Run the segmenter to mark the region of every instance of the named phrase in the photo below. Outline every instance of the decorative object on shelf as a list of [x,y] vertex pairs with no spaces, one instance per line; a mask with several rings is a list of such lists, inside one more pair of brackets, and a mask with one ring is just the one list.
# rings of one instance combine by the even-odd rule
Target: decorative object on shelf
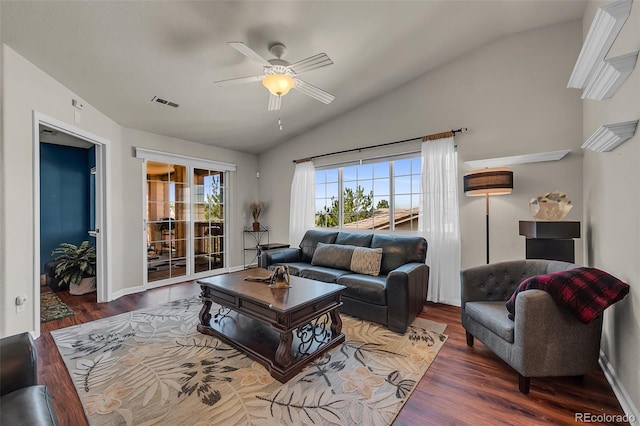
[[474,168],[483,168],[502,167],[514,164],[523,164],[539,162],[554,161],[562,159],[572,150],[569,149],[556,151],[546,152],[503,157],[479,160],[465,161],[466,164]]
[[258,231],[260,231],[260,227],[259,218],[261,213],[266,207],[264,203],[262,202],[253,202],[249,205],[249,209],[251,213],[254,222],[253,223],[253,230],[257,232]]
[[596,68],[605,57],[629,15],[632,7],[632,0],[618,0],[598,9],[595,16],[575,65],[568,83],[568,88],[576,88],[581,89],[585,87],[594,73]]
[[469,196],[485,196],[486,216],[486,261],[489,265],[489,195],[498,195],[511,194],[513,187],[513,171],[507,168],[489,168],[466,173],[463,178],[464,188],[464,192]]
[[638,120],[601,126],[581,147],[581,148],[599,152],[608,152],[613,150],[621,144],[634,136],[638,124]]
[[55,268],[55,274],[61,284],[69,285],[70,293],[76,295],[89,293],[96,289],[95,275],[96,271],[96,256],[95,247],[89,245],[89,241],[84,241],[78,246],[68,243],[61,243],[57,248],[53,250],[52,255],[58,255],[54,260],[59,261]]
[[273,268],[273,273],[271,281],[269,287],[274,288],[286,288],[290,287],[290,273],[288,265],[281,265]]
[[582,99],[602,100],[611,98],[620,87],[635,68],[639,51],[634,52],[608,59],[600,63],[586,87],[582,95]]
[[569,212],[573,206],[566,193],[558,190],[555,190],[533,198],[529,202],[529,209],[534,219],[542,221],[561,221]]

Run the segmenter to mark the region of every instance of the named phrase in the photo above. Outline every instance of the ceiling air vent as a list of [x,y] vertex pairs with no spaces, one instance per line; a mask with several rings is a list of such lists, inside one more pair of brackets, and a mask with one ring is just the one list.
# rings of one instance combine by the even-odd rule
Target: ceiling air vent
[[156,96],[154,96],[151,101],[176,108],[180,105],[174,102],[163,99]]

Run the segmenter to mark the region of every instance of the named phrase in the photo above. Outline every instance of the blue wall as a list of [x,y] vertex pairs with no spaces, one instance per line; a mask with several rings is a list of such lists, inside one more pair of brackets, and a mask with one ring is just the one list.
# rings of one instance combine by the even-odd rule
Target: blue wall
[[[63,241],[77,245],[83,241],[89,239],[87,232],[90,228],[90,156],[95,157],[94,150],[41,143],[40,148],[40,243],[41,273],[44,273],[44,264],[53,258],[50,253]],[[91,162],[95,165],[95,160],[91,158]]]

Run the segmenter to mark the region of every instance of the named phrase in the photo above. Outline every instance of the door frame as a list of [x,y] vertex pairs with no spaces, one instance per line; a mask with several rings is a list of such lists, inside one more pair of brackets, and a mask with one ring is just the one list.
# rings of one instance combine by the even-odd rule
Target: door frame
[[33,299],[34,327],[35,338],[40,336],[40,300],[38,296],[40,292],[40,136],[39,129],[41,125],[48,127],[91,143],[95,146],[96,166],[95,211],[96,247],[96,270],[97,302],[106,302],[112,299],[111,264],[111,195],[109,175],[111,162],[111,144],[109,140],[34,110],[33,115],[33,244],[34,256],[33,271],[34,295]]

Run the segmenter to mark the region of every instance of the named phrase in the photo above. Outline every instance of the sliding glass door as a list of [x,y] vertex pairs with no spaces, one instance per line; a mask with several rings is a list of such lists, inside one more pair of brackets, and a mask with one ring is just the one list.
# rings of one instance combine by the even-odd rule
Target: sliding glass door
[[194,231],[193,235],[194,253],[194,272],[198,273],[224,267],[224,191],[224,176],[223,172],[194,168],[193,172],[194,192],[193,214],[194,218]]
[[224,272],[228,262],[226,234],[228,230],[227,203],[227,189],[229,173],[236,171],[236,166],[232,164],[136,148],[136,157],[143,159],[144,175],[143,183],[145,192],[143,217],[144,221],[146,283],[155,286],[169,284],[192,279],[196,279]]
[[187,234],[190,223],[189,214],[187,170],[186,166],[147,161],[146,166],[147,207],[146,215],[147,233],[147,277],[149,282],[187,275],[187,264],[189,263]]

